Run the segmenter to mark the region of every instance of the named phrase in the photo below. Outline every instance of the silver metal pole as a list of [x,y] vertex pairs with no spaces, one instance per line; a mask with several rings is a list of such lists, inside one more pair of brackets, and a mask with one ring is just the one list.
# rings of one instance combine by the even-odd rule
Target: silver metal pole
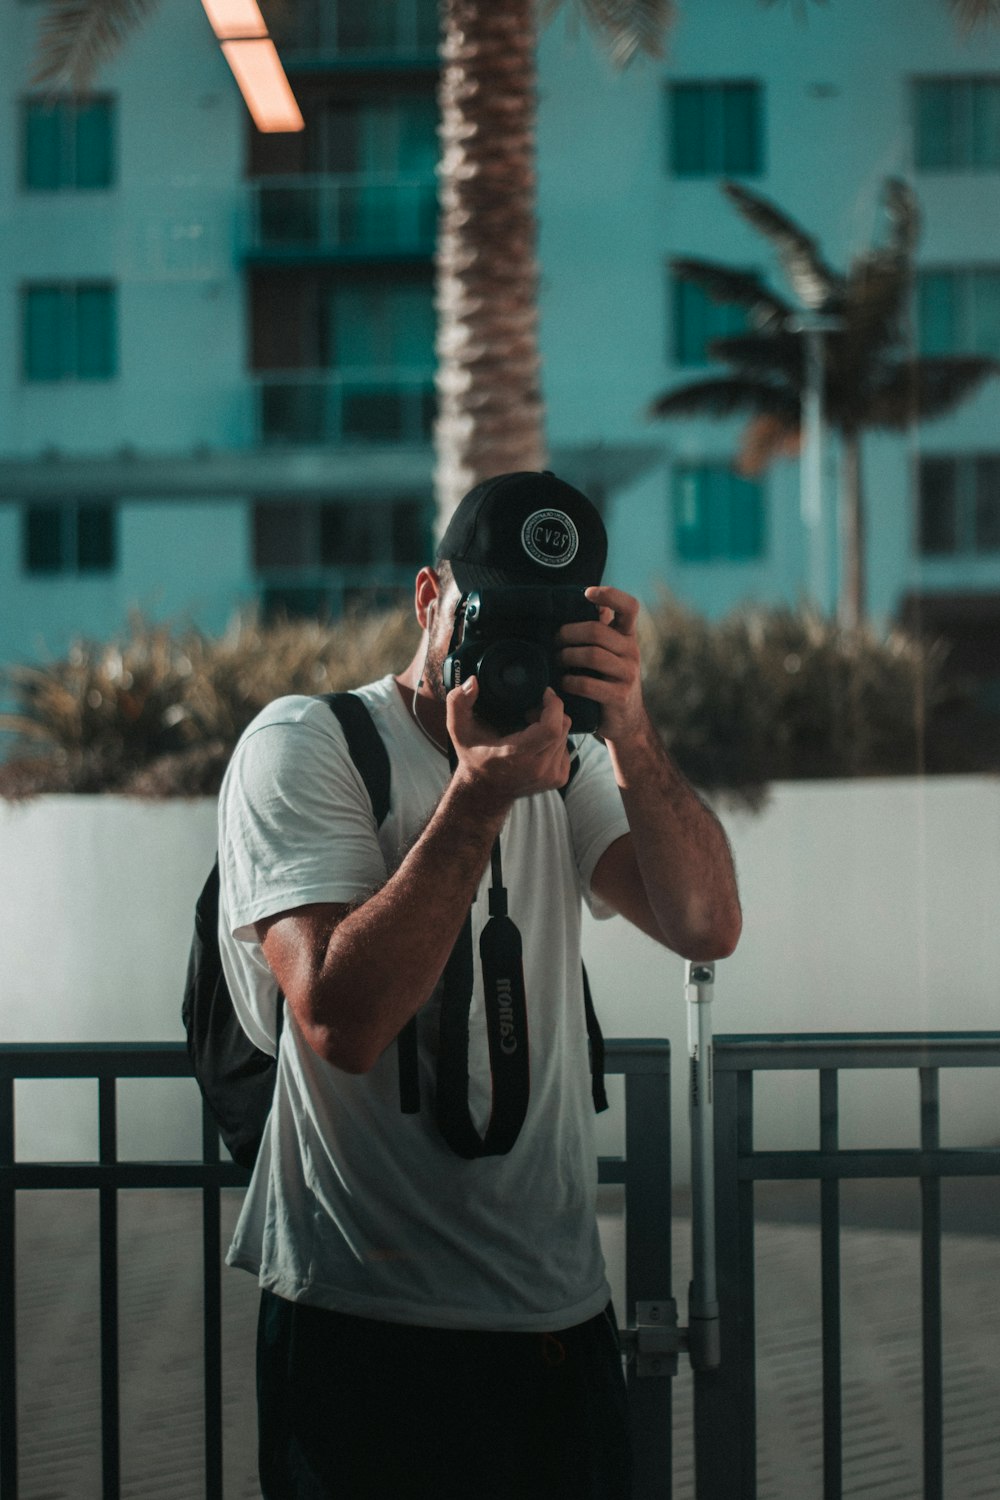
[[693,1368],[706,1370],[718,1368],[721,1356],[716,1268],[714,1169],[713,1060],[711,1013],[715,973],[715,963],[686,963],[686,998],[688,1007],[689,1099],[691,1154],[692,1224],[692,1278],[689,1290],[688,1327],[689,1354]]
[[803,318],[801,324],[804,339],[805,367],[801,453],[801,516],[806,537],[808,589],[811,601],[822,614],[826,610],[828,586],[824,527],[825,523],[823,500],[823,440],[824,352],[822,327]]

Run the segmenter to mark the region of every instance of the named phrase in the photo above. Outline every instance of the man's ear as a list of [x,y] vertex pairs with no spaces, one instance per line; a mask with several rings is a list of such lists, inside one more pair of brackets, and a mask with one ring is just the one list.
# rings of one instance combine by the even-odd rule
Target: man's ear
[[433,568],[425,565],[418,574],[415,585],[415,613],[421,628],[429,630],[439,605],[441,590],[440,578]]

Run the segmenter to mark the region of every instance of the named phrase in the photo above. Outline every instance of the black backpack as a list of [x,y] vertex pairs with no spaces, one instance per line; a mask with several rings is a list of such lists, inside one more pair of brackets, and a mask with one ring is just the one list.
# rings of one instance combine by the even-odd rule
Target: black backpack
[[[254,1166],[272,1101],[276,1071],[276,1058],[256,1047],[246,1034],[235,1011],[222,968],[218,942],[219,868],[216,860],[196,904],[194,931],[189,955],[182,1014],[193,1071],[225,1145],[236,1162],[249,1170]],[[390,774],[388,754],[364,702],[352,693],[323,695],[344,730],[349,752],[368,790],[377,824],[381,825],[389,808]],[[277,1013],[279,1037],[284,1003],[279,992]]]

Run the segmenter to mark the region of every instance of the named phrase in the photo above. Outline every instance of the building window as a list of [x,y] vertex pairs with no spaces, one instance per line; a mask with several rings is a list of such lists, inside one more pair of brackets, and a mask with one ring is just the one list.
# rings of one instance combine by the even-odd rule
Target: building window
[[438,107],[432,90],[391,97],[302,99],[307,129],[292,137],[255,133],[251,148],[254,214],[252,225],[255,246],[269,249],[298,247],[384,254],[399,252],[432,256],[437,214]]
[[435,326],[432,289],[428,275],[407,278],[379,276],[322,276],[294,274],[258,278],[253,287],[254,333],[254,367],[259,373],[259,418],[262,441],[294,443],[426,443],[430,438],[435,404],[433,380]]
[[917,284],[918,339],[920,352],[928,355],[977,354],[1000,358],[1000,266],[928,269],[919,273]]
[[419,500],[401,499],[387,502],[360,501],[356,502],[294,501],[258,502],[254,512],[254,557],[256,572],[266,572],[272,569],[313,571],[332,567],[355,567],[386,563],[419,568],[426,560],[430,546],[429,517]]
[[966,77],[954,79],[939,78],[919,79],[914,82],[914,158],[917,171],[1000,171],[1000,77]]
[[23,145],[22,180],[25,189],[31,191],[84,190],[106,189],[113,185],[115,171],[114,148],[115,111],[112,98],[99,96],[81,99],[30,98],[23,101],[22,141]]
[[414,55],[434,60],[438,45],[440,21],[437,0],[393,0],[392,4],[374,3],[370,0],[296,0],[296,5],[276,7],[273,21],[268,17],[272,33],[279,47],[324,53],[398,58]]
[[714,340],[746,333],[749,327],[745,305],[731,303],[720,303],[714,300],[697,284],[674,276],[670,281],[672,309],[672,331],[670,357],[677,366],[700,366],[710,362],[709,346]]
[[260,501],[254,508],[254,567],[262,582],[262,606],[266,618],[277,614],[335,617],[353,602],[379,607],[397,603],[412,590],[413,574],[431,556],[431,512],[425,503],[407,498],[384,501]]
[[755,82],[719,82],[715,83],[675,83],[668,88],[669,150],[670,171],[676,177],[695,178],[724,175],[757,177],[763,173],[763,87]]
[[980,454],[955,457],[925,457],[920,462],[918,492],[918,548],[924,556],[971,555],[1000,552],[1000,454]]
[[763,487],[759,482],[740,475],[728,466],[720,464],[681,465],[674,471],[673,494],[673,517],[676,554],[680,562],[746,561],[763,557],[765,549],[765,508]]
[[27,381],[104,380],[113,378],[117,372],[116,288],[106,283],[76,282],[72,283],[38,283],[25,286],[23,300],[23,369]]
[[313,129],[312,137],[302,143],[307,153],[307,170],[346,176],[380,178],[427,178],[433,180],[439,153],[437,132],[439,111],[434,93],[372,99],[323,99],[309,110],[309,122]]
[[117,510],[112,504],[100,502],[53,501],[26,505],[23,512],[23,566],[26,573],[34,575],[87,575],[113,572],[117,565]]

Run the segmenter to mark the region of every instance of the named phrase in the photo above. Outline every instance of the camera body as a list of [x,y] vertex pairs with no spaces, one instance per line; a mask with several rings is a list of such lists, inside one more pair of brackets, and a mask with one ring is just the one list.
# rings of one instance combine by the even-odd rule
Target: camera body
[[525,728],[527,712],[539,706],[547,686],[552,686],[562,699],[574,733],[593,733],[600,727],[600,705],[591,699],[562,692],[557,633],[564,623],[599,619],[599,609],[586,598],[582,588],[567,586],[514,585],[483,588],[468,595],[460,608],[451,650],[442,667],[445,688],[449,691],[474,674],[479,680],[476,714],[503,734]]

